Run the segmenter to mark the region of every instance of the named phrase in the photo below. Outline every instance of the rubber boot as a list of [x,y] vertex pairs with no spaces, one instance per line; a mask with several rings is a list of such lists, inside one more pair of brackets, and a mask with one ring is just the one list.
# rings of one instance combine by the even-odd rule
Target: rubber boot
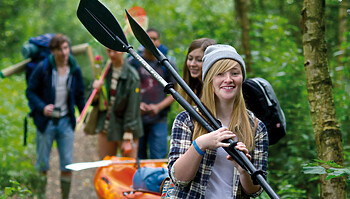
[[69,197],[71,182],[71,178],[69,177],[61,177],[60,179],[61,187],[62,199],[68,199]]

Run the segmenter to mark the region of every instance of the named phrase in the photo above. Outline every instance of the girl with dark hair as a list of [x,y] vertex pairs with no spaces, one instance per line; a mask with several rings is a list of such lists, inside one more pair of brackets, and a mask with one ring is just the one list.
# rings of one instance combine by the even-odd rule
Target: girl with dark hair
[[[203,64],[202,60],[204,52],[209,45],[212,45],[217,43],[213,40],[208,38],[202,38],[194,40],[191,44],[190,44],[183,67],[183,78],[185,81],[198,97],[202,96],[201,95],[202,87],[202,64]],[[192,104],[192,100],[181,88],[180,93],[190,104]]]

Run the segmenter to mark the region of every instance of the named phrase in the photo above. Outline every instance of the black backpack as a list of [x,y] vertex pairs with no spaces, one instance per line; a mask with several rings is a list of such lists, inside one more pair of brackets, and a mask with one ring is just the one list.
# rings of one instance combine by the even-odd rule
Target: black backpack
[[242,87],[244,99],[246,103],[247,108],[253,112],[265,125],[267,128],[269,140],[269,145],[272,145],[276,143],[283,137],[286,135],[286,122],[285,117],[283,111],[280,106],[279,102],[271,85],[268,81],[262,78],[253,78],[249,79],[246,79],[243,84]]

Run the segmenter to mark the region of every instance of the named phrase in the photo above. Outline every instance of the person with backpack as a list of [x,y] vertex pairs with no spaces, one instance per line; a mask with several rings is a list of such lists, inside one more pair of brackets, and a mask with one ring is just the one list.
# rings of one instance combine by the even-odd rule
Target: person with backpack
[[[168,148],[167,139],[168,135],[167,124],[167,115],[174,100],[172,96],[164,93],[164,88],[155,78],[134,59],[130,59],[129,63],[136,68],[139,74],[141,86],[140,90],[141,96],[141,100],[140,107],[142,118],[144,134],[139,141],[138,157],[141,159],[147,159],[148,157],[147,151],[149,145],[150,157],[152,159],[159,159],[164,158],[167,154]],[[175,80],[167,70],[158,61],[148,49],[144,49],[142,57],[165,81],[176,83]],[[157,48],[161,45],[159,32],[153,28],[148,28],[147,33]],[[176,70],[176,65],[172,63],[171,64]]]
[[54,139],[56,141],[60,159],[60,168],[61,172],[60,179],[62,198],[68,198],[69,196],[72,175],[71,171],[64,167],[73,162],[73,153],[74,131],[76,123],[75,116],[75,104],[81,113],[85,104],[83,79],[80,67],[77,64],[73,57],[70,53],[69,38],[62,34],[58,33],[50,40],[49,45],[51,55],[43,61],[37,66],[29,77],[28,84],[26,91],[26,95],[30,105],[34,122],[37,128],[36,139],[36,148],[37,154],[36,165],[36,169],[46,177],[49,166],[50,153]]
[[[282,109],[275,93],[270,83],[262,78],[257,77],[244,80],[242,87],[243,95],[247,108],[255,114],[258,118],[264,122],[268,130],[269,138],[269,145],[275,144],[286,135],[286,120]],[[183,78],[184,80],[198,97],[201,97],[203,83],[202,80],[202,66],[203,62],[202,59],[205,49],[210,45],[216,44],[215,40],[205,38],[195,40],[190,44],[183,68]],[[181,87],[179,93],[191,104],[193,104],[192,100]]]
[[[202,60],[204,53],[204,52],[209,45],[212,45],[217,43],[213,40],[208,38],[201,38],[192,41],[188,49],[183,67],[183,78],[186,83],[197,96],[200,97],[201,95],[203,83],[202,80],[202,67],[203,63]],[[193,104],[192,100],[183,89],[180,88],[180,89],[179,93],[191,104]]]
[[246,77],[245,64],[242,58],[232,46],[218,44],[216,45],[211,45],[204,51],[202,74],[203,86],[201,100],[208,109],[222,124],[221,128],[212,132],[208,132],[198,123],[191,119],[190,114],[186,111],[179,113],[174,122],[171,135],[168,167],[170,176],[175,185],[170,198],[247,198],[259,195],[262,191],[261,185],[255,185],[247,171],[240,167],[225,151],[222,147],[227,147],[230,145],[222,141],[231,138],[237,141],[236,149],[242,151],[255,167],[258,170],[267,171],[268,145],[268,136],[265,125],[255,117],[253,113],[246,109],[242,93],[242,84]]
[[[121,149],[123,156],[136,158],[137,156],[138,140],[143,134],[141,115],[139,107],[141,98],[139,89],[140,87],[140,79],[136,70],[123,59],[124,52],[120,52],[107,48],[107,54],[111,62],[106,77],[103,82],[95,80],[92,87],[101,91],[101,86],[106,85],[107,103],[106,110],[101,110],[98,112],[97,125],[96,129],[98,133],[98,149],[100,158],[102,159],[106,156],[115,156],[118,149]],[[97,107],[100,102],[97,102],[100,98],[97,98],[94,103]]]

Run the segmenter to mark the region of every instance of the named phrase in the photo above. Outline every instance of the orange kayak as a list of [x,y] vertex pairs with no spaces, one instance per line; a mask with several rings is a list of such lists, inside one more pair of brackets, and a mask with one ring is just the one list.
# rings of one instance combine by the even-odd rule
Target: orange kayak
[[[94,178],[94,183],[97,195],[101,199],[161,199],[160,193],[143,190],[136,190],[132,188],[134,172],[135,174],[137,167],[136,159],[127,157],[106,156],[103,160],[112,160],[113,164],[103,167],[99,167],[96,171]],[[153,168],[158,167],[167,167],[166,159],[157,160],[159,159],[155,159],[151,160],[140,160],[140,167],[149,167]]]

